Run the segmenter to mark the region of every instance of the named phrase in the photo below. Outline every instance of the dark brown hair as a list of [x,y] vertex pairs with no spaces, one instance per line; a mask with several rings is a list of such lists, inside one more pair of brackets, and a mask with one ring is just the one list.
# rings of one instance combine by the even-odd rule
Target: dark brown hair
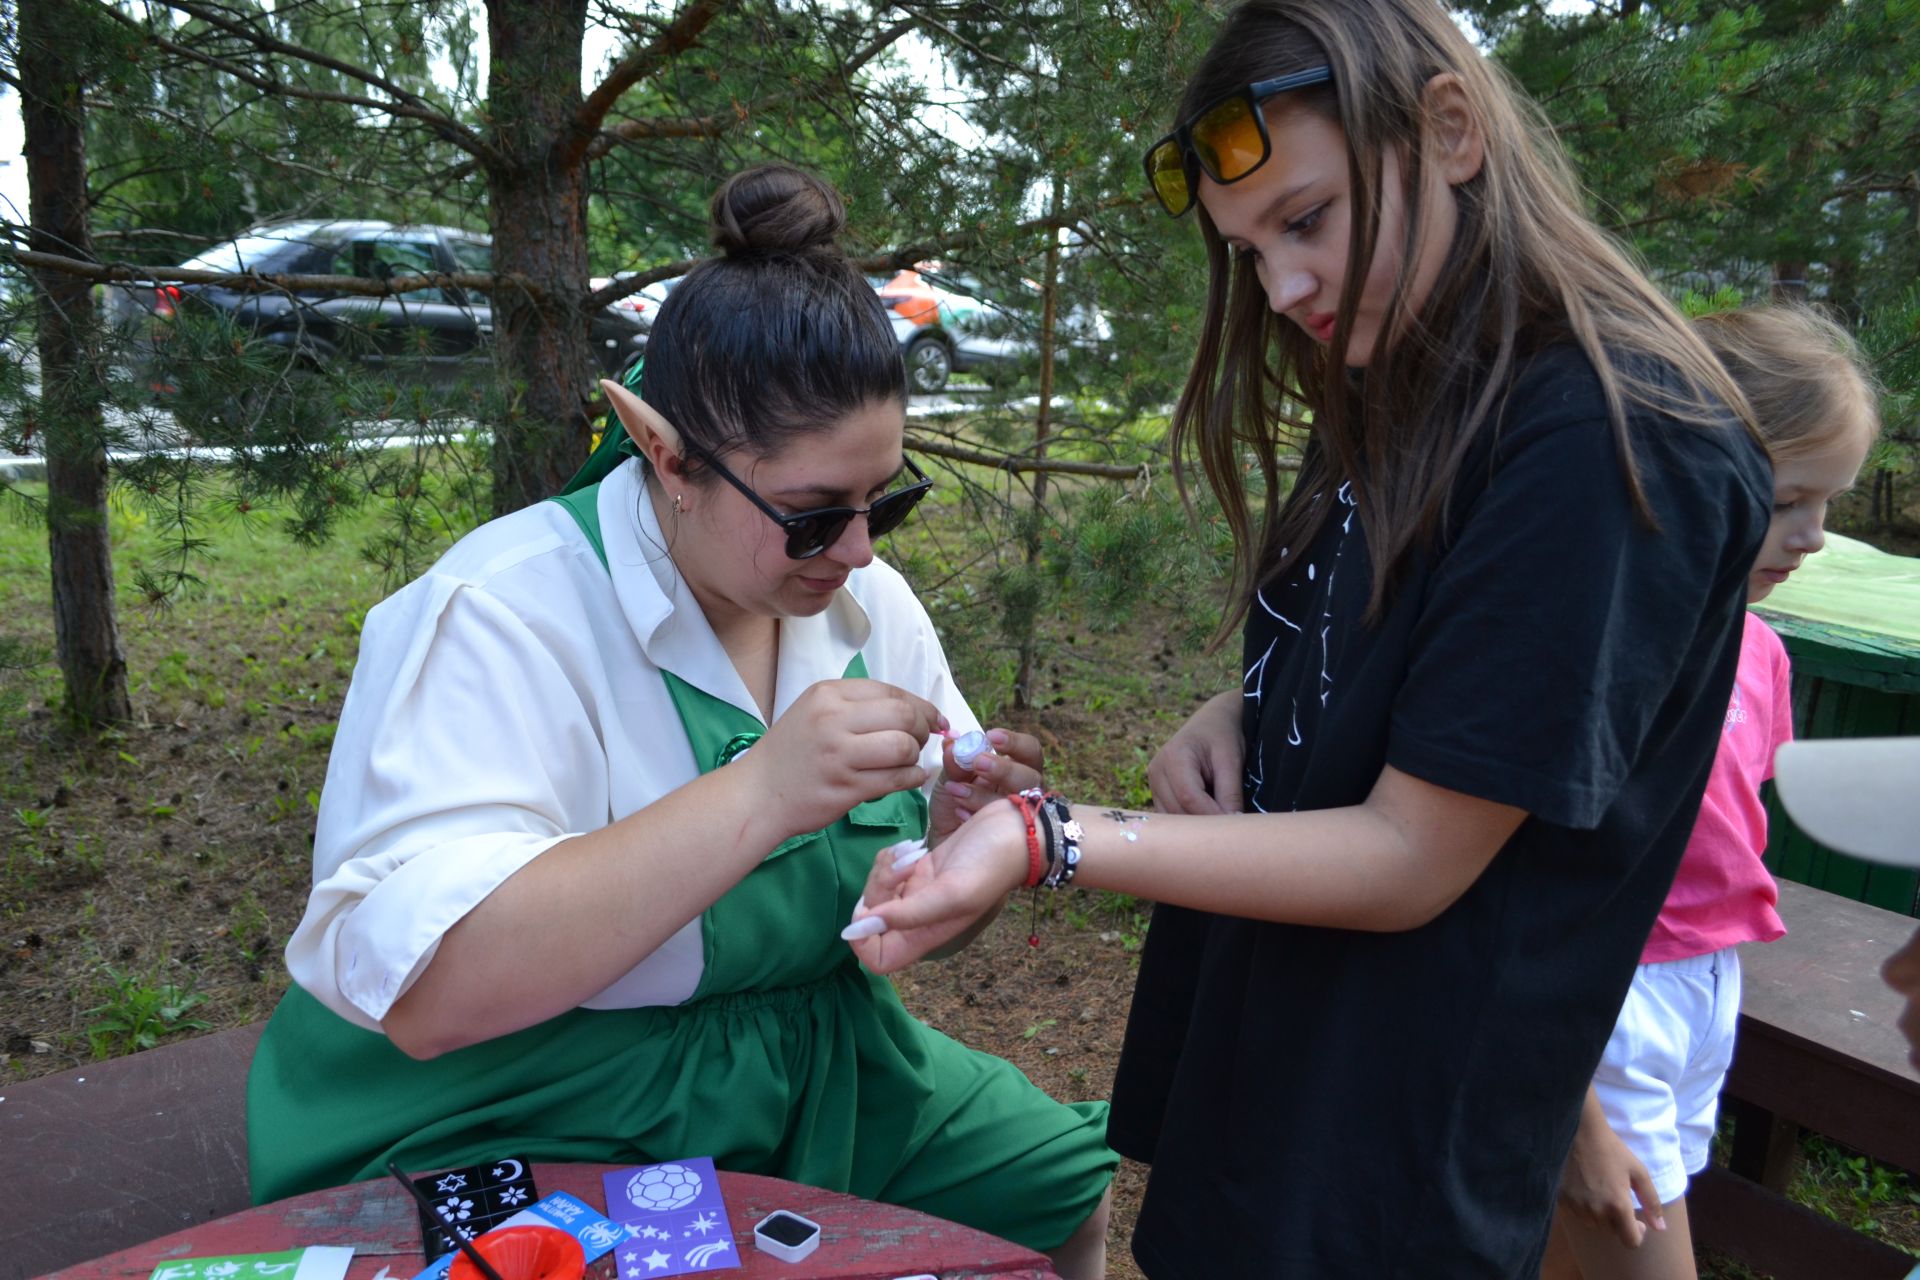
[[[1413,554],[1437,538],[1458,470],[1529,351],[1561,337],[1575,340],[1598,372],[1634,500],[1651,523],[1627,438],[1626,404],[1643,403],[1691,420],[1723,422],[1728,408],[1745,419],[1745,401],[1697,335],[1610,239],[1585,216],[1568,163],[1529,100],[1473,48],[1436,0],[1249,0],[1233,10],[1185,89],[1177,119],[1254,81],[1326,64],[1332,83],[1282,99],[1282,108],[1319,112],[1344,132],[1351,189],[1351,239],[1333,343],[1325,347],[1269,308],[1251,261],[1236,261],[1201,207],[1198,212],[1211,270],[1199,351],[1171,424],[1176,459],[1195,452],[1235,537],[1233,601],[1223,621],[1223,638],[1244,615],[1254,591],[1315,537],[1332,502],[1281,502],[1279,454],[1312,439],[1294,491],[1301,499],[1351,483],[1374,566],[1371,611],[1380,610]],[[1421,183],[1438,145],[1427,114],[1426,85],[1440,72],[1456,76],[1485,145],[1479,175],[1454,187],[1459,223],[1434,287],[1416,311],[1407,297],[1407,274],[1418,257],[1424,223]],[[1379,239],[1384,161],[1397,155],[1406,190],[1402,268],[1364,376],[1351,379],[1344,366],[1345,342]],[[1264,507],[1256,519],[1243,486],[1246,451],[1265,479]]]
[[789,165],[750,168],[728,179],[711,198],[711,240],[722,253],[695,266],[667,296],[650,333],[640,391],[675,426],[690,449],[689,471],[698,474],[700,457],[742,449],[762,456],[776,451],[792,438],[822,429],[874,401],[906,399],[905,370],[899,344],[877,293],[837,246],[847,218],[841,198],[827,182]]
[[1862,364],[1857,344],[1845,328],[1809,305],[1774,305],[1717,313],[1698,318],[1695,324],[1709,347],[1747,397],[1759,433],[1775,460],[1802,458],[1821,451],[1860,431],[1872,439],[1880,432],[1877,388]]

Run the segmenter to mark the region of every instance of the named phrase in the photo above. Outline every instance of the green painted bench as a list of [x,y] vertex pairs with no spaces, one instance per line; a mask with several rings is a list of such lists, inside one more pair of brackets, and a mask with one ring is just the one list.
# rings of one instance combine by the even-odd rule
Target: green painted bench
[[[1782,638],[1793,663],[1794,733],[1802,738],[1920,736],[1920,559],[1891,555],[1849,538],[1830,534],[1827,547],[1775,591],[1757,610]],[[1905,915],[1920,914],[1920,871],[1875,865],[1832,851],[1803,833],[1769,793],[1770,839],[1766,862],[1778,878],[1800,882]]]

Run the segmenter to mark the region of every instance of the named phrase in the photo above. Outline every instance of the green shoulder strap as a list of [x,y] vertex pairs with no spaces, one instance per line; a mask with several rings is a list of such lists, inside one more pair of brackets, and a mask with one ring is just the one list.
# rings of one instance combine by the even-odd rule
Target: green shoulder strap
[[549,500],[561,505],[573,519],[586,537],[604,568],[608,565],[597,509],[599,480],[580,488],[567,490]]
[[[627,457],[639,457],[639,453],[614,413],[609,411],[602,424],[599,442],[586,462],[551,500],[561,504],[578,524],[604,567],[608,564],[597,511],[598,485]],[[623,386],[636,391],[640,385],[644,360],[644,355],[634,361],[622,378]]]
[[[613,412],[609,411],[602,423],[599,442],[587,460],[562,488],[559,498],[569,497],[603,480],[627,457],[641,457],[640,453]],[[644,361],[643,355],[628,368],[621,381],[626,388],[639,392]],[[588,532],[597,549],[600,545],[597,525]]]
[[[755,717],[690,685],[669,671],[660,672],[690,737],[695,736],[695,726],[728,726],[712,741],[693,741],[695,753],[703,772],[719,767],[757,740],[764,730]],[[563,507],[583,532],[605,569],[608,565],[597,509],[598,479],[582,487],[572,488],[550,499]],[[863,654],[856,652],[844,671],[844,678],[867,678]]]

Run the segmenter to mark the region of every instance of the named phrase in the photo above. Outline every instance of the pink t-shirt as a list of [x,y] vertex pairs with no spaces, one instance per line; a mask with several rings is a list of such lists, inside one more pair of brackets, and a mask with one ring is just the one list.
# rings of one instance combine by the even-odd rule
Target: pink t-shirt
[[1792,737],[1788,657],[1778,636],[1750,610],[1746,615],[1736,681],[1719,746],[1696,823],[1671,889],[1640,959],[1643,964],[1704,955],[1746,941],[1773,941],[1787,932],[1776,911],[1777,887],[1762,861],[1768,835],[1767,816],[1760,797],[1760,784],[1772,777],[1775,751]]

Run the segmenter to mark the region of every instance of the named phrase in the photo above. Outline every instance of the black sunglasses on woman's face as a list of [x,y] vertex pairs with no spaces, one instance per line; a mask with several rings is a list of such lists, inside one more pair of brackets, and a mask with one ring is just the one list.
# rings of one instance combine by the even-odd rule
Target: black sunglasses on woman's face
[[865,508],[837,506],[783,515],[729,470],[713,455],[697,450],[700,457],[785,532],[787,557],[797,560],[809,559],[823,553],[836,542],[855,516],[866,516],[869,538],[876,539],[897,528],[932,487],[932,481],[907,457],[902,461],[916,482],[881,496]]

